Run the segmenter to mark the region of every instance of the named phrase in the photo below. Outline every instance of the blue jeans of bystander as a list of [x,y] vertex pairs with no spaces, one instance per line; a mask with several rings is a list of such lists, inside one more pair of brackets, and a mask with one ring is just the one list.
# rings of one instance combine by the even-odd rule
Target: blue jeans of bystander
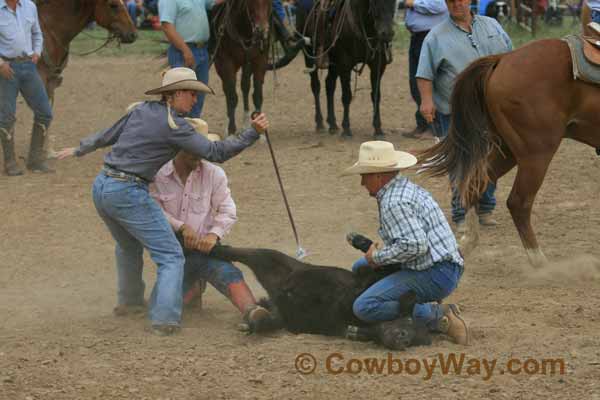
[[157,266],[157,280],[151,295],[149,316],[153,325],[176,325],[180,323],[182,308],[182,288],[184,257],[182,249],[160,207],[149,195],[147,185],[133,181],[125,181],[106,176],[102,171],[96,178],[93,187],[93,198],[96,209],[108,228],[116,242],[115,251],[118,283],[118,305],[139,305],[144,303],[144,283],[142,279],[143,261],[143,248],[149,250],[151,258]]
[[[209,54],[206,45],[200,48],[195,45],[190,45],[190,48],[194,56],[195,62],[195,66],[194,70],[198,80],[202,81],[203,83],[208,84],[209,78]],[[185,65],[183,53],[174,46],[170,45],[167,50],[168,62],[171,67],[184,67]],[[205,93],[198,93],[197,101],[189,114],[190,117],[197,118],[201,116],[205,97]]]
[[10,66],[14,73],[13,79],[6,79],[0,76],[0,128],[10,131],[16,120],[16,101],[19,91],[26,102],[34,113],[34,122],[44,125],[47,129],[52,119],[52,111],[45,87],[37,71],[36,65],[30,61],[24,62],[10,62]]

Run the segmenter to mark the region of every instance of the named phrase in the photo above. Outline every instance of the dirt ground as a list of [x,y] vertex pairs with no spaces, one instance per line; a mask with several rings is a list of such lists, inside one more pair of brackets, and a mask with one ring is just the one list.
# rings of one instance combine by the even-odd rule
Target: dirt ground
[[[115,318],[111,312],[115,299],[114,243],[94,209],[90,194],[91,184],[102,164],[103,151],[55,164],[57,173],[49,176],[30,174],[15,178],[0,176],[0,202],[3,210],[0,237],[0,399],[264,399],[381,398],[388,399],[555,398],[600,399],[600,252],[598,248],[600,213],[598,206],[600,161],[592,148],[566,141],[557,155],[537,200],[533,219],[546,254],[554,263],[542,272],[531,271],[505,204],[514,173],[499,181],[498,228],[481,230],[481,243],[468,259],[461,285],[448,300],[460,304],[473,330],[473,345],[464,348],[437,337],[432,346],[414,348],[388,356],[405,362],[403,373],[356,371],[366,357],[387,360],[388,351],[373,344],[312,335],[294,335],[282,332],[267,336],[249,336],[236,330],[240,317],[235,308],[212,287],[207,290],[203,311],[185,313],[181,335],[164,339],[149,334],[145,318]],[[272,121],[272,139],[302,243],[309,253],[308,262],[347,267],[360,255],[344,242],[345,233],[355,230],[376,237],[377,206],[360,185],[359,177],[339,179],[338,172],[355,161],[360,143],[372,135],[368,75],[361,76],[350,116],[355,136],[350,142],[314,130],[312,100],[303,65],[299,61],[277,74],[277,87],[269,74],[265,88],[265,109]],[[144,98],[143,91],[158,85],[159,61],[141,57],[107,58],[72,58],[57,96],[53,127],[56,148],[77,145],[79,139],[115,121],[129,103]],[[226,241],[237,246],[268,247],[294,255],[295,245],[266,145],[261,142],[225,164],[240,218]],[[384,77],[382,116],[388,139],[401,149],[412,149],[427,144],[403,138],[398,132],[412,127],[414,107],[408,93],[406,54],[398,54]],[[472,369],[445,375],[437,368],[428,380],[424,368],[417,370],[416,360],[435,360],[439,355],[464,354]],[[213,130],[221,132],[225,123],[224,98],[215,74],[210,79],[218,94],[207,100],[205,116]],[[18,103],[17,150],[24,157],[28,145],[31,115],[22,101]],[[432,192],[445,210],[449,209],[448,185],[445,179],[416,179]],[[318,362],[314,374],[300,374],[294,365],[297,355],[310,352]],[[564,358],[564,374],[541,373],[534,368],[547,358]],[[511,357],[528,363],[530,373],[511,374],[503,367]],[[498,360],[492,377],[478,372],[474,360]],[[148,296],[155,279],[155,266],[147,258],[145,276]],[[265,294],[250,271],[241,267],[256,295]],[[332,368],[327,369],[326,362],[331,353],[340,353]],[[351,360],[352,373],[333,374]]]

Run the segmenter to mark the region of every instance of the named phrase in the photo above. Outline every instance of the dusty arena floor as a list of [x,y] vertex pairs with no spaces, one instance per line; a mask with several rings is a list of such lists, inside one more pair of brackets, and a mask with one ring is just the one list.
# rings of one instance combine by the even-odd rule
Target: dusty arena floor
[[[469,256],[461,285],[448,301],[459,303],[472,327],[473,345],[464,348],[437,337],[433,345],[390,354],[376,345],[311,335],[274,334],[267,337],[249,336],[235,330],[241,316],[227,300],[209,287],[203,311],[186,313],[180,335],[163,339],[149,334],[144,318],[114,318],[110,312],[115,304],[114,244],[93,206],[90,195],[91,183],[102,165],[102,150],[83,158],[54,163],[58,173],[48,176],[28,174],[17,178],[0,177],[0,202],[3,212],[0,234],[0,390],[1,400],[98,399],[469,399],[600,399],[600,276],[599,267],[600,211],[598,207],[600,160],[591,148],[565,141],[554,161],[536,203],[533,220],[552,266],[536,273],[532,272],[504,204],[515,173],[499,181],[498,228],[482,230],[480,246]],[[310,252],[307,262],[347,267],[360,255],[345,243],[345,234],[352,230],[375,236],[377,227],[376,202],[365,193],[358,177],[340,179],[337,174],[356,159],[360,142],[371,139],[371,111],[367,74],[360,78],[351,113],[354,138],[349,141],[314,131],[312,97],[299,61],[277,74],[278,87],[269,74],[265,89],[265,110],[271,118],[273,143],[303,246]],[[57,96],[53,132],[56,148],[77,145],[80,138],[115,122],[129,103],[144,98],[143,91],[158,85],[159,62],[150,58],[88,58],[72,58]],[[267,247],[294,254],[295,245],[266,145],[262,142],[225,164],[240,217],[227,242],[236,246]],[[407,90],[405,54],[398,54],[384,77],[382,116],[388,139],[401,149],[413,149],[427,144],[400,137],[399,130],[412,128],[414,107]],[[205,115],[212,129],[221,133],[225,122],[224,101],[218,78],[213,74],[210,79],[218,94],[207,101]],[[17,146],[20,156],[26,154],[32,117],[21,99],[18,108]],[[428,376],[426,366],[450,356],[466,357],[461,374],[445,373],[438,367]],[[450,209],[447,180],[417,180],[436,197],[445,210]],[[300,374],[295,366],[305,367],[308,362],[295,362],[300,353],[311,353],[318,363],[313,374]],[[155,267],[147,258],[145,273],[148,293],[155,280]],[[545,368],[547,359],[564,359],[564,374]],[[388,362],[380,372],[367,371],[367,358]],[[265,293],[245,266],[242,270],[258,296]],[[491,375],[484,368],[498,360]],[[511,372],[505,365],[514,358]],[[338,373],[345,366],[351,371]]]

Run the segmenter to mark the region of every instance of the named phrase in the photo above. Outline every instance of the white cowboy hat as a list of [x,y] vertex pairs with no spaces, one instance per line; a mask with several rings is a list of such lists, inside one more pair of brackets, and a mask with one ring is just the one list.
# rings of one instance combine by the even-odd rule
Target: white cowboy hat
[[211,141],[217,141],[221,140],[220,136],[216,134],[209,133],[208,128],[208,124],[203,119],[197,118],[187,118],[186,116],[185,120],[196,130],[196,132],[201,134]]
[[413,166],[417,163],[417,158],[409,153],[401,151],[396,151],[392,143],[384,141],[370,141],[362,143],[360,147],[358,161],[352,166],[343,171],[342,176],[348,175],[378,173],[395,171]]
[[160,94],[167,92],[178,90],[191,90],[199,92],[214,94],[213,90],[205,84],[197,79],[195,72],[191,69],[184,67],[178,67],[167,70],[162,79],[162,83],[161,87],[147,91],[145,94],[150,95]]

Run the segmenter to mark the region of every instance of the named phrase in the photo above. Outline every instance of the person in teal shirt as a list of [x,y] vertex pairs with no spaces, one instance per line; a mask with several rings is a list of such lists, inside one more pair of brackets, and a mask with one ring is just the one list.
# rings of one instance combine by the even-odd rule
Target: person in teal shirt
[[[173,67],[187,67],[194,70],[198,79],[208,85],[209,73],[209,56],[207,47],[210,36],[210,29],[207,11],[215,5],[222,4],[226,0],[161,0],[158,5],[159,15],[163,32],[170,43],[167,53],[169,65]],[[199,92],[197,102],[189,113],[190,117],[197,118],[201,116],[205,96]]]

